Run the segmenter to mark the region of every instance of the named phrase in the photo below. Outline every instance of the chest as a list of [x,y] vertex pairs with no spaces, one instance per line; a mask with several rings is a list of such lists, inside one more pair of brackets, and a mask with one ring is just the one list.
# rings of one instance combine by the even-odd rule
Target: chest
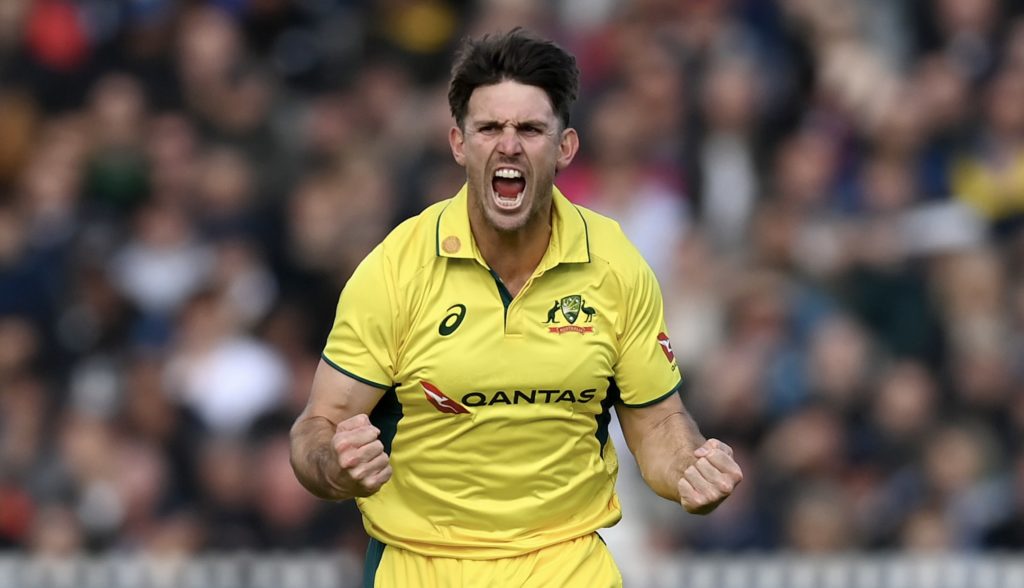
[[407,412],[464,408],[481,416],[507,414],[509,410],[550,416],[601,411],[600,405],[615,367],[619,346],[615,327],[622,304],[616,298],[616,290],[603,274],[586,264],[563,264],[527,281],[513,298],[492,273],[472,261],[448,264],[444,271],[404,291],[410,311],[397,357],[398,394]]

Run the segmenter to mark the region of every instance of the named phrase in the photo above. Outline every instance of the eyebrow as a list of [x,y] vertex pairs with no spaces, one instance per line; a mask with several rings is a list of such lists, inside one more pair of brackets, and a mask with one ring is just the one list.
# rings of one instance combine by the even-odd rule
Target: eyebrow
[[[549,129],[549,124],[541,120],[530,119],[517,122],[518,123],[511,123],[515,128],[530,127],[534,127],[543,130]],[[502,123],[496,120],[488,119],[473,122],[473,127],[480,128],[493,125],[496,126],[503,126],[510,123]]]

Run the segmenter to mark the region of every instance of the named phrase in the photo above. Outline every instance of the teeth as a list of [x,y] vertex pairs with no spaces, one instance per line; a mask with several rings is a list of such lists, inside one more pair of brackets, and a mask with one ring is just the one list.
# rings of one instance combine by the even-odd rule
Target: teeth
[[496,170],[494,176],[507,179],[517,179],[522,177],[522,173],[518,170],[506,168],[503,168]]
[[496,192],[493,193],[495,201],[499,208],[508,209],[510,210],[515,209],[522,203],[525,191],[519,193],[512,199],[508,199],[501,196]]

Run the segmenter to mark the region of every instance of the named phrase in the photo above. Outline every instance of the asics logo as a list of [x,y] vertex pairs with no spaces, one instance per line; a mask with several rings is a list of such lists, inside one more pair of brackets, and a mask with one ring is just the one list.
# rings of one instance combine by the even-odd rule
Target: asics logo
[[438,328],[438,333],[442,336],[448,336],[455,332],[461,324],[466,314],[466,306],[463,304],[455,304],[447,309],[449,313],[442,320]]

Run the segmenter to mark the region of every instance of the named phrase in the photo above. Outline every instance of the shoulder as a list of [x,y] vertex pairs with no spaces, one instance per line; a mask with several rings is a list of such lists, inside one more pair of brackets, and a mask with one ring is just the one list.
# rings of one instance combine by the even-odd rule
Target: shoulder
[[583,206],[573,204],[586,224],[588,245],[592,261],[605,264],[612,273],[624,278],[635,279],[639,273],[650,272],[649,265],[625,234],[618,222],[609,217],[593,211]]
[[375,250],[381,261],[391,268],[398,278],[416,273],[425,266],[433,262],[437,255],[437,224],[442,211],[450,204],[452,199],[447,199],[431,205],[418,214],[403,221],[389,233]]

